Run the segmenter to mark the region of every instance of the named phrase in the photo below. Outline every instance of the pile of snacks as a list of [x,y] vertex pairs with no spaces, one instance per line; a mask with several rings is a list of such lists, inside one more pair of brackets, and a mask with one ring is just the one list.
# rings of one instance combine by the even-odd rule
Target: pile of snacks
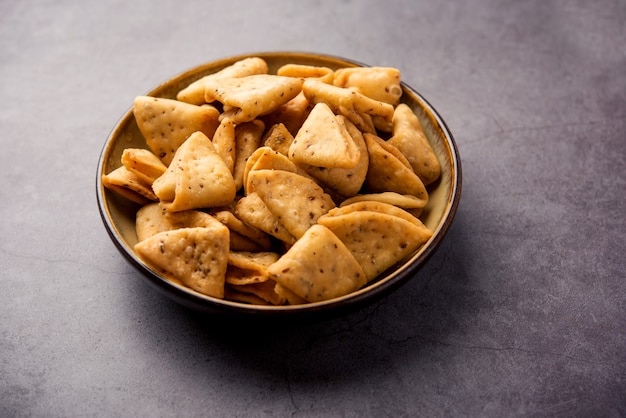
[[130,148],[123,151],[120,167],[102,177],[104,186],[141,205],[136,214],[137,243],[134,248],[139,257],[169,280],[209,296],[253,304],[299,304],[328,300],[354,292],[421,247],[433,234],[418,218],[428,201],[427,186],[439,179],[441,167],[412,109],[399,101],[402,94],[399,70],[386,67],[360,67],[335,69],[296,64],[284,65],[271,75],[263,58],[255,57],[241,60],[182,89],[174,99],[142,96],[135,98],[133,110],[136,123],[146,142],[146,149]]

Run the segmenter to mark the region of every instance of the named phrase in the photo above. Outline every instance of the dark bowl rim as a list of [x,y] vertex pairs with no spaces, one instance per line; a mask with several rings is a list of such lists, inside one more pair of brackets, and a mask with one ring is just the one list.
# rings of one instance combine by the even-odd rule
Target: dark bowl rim
[[[235,315],[250,317],[318,316],[337,315],[362,308],[376,300],[382,299],[405,283],[418,272],[439,247],[454,219],[460,200],[462,188],[462,175],[461,160],[457,144],[448,126],[436,109],[416,90],[402,81],[401,86],[413,94],[434,119],[441,130],[450,152],[451,164],[451,192],[442,217],[431,239],[396,271],[382,280],[374,282],[358,291],[342,297],[326,301],[300,305],[275,306],[251,305],[206,296],[168,281],[146,265],[127,248],[111,219],[104,194],[105,190],[101,179],[108,152],[116,132],[132,114],[132,108],[127,109],[125,113],[119,118],[107,137],[99,156],[96,177],[96,195],[99,213],[106,231],[118,250],[130,264],[140,272],[154,288],[171,299],[193,310],[204,313]],[[266,57],[275,57],[285,55],[336,60],[347,65],[368,67],[369,65],[353,60],[337,56],[317,53],[276,51],[251,53],[222,58],[193,67],[170,78],[150,90],[149,95],[178,79],[187,77],[192,74],[220,63],[227,63],[251,56]]]

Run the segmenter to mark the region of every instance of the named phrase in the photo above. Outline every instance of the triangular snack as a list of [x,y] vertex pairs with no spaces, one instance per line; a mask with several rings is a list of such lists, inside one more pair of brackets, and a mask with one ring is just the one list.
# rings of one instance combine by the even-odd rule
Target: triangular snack
[[190,210],[178,212],[168,212],[158,203],[151,203],[140,208],[136,214],[136,230],[138,241],[141,241],[154,235],[161,232],[183,228],[208,227],[217,226],[221,225],[217,219],[205,212],[194,210]]
[[169,165],[176,150],[193,132],[200,131],[210,138],[212,137],[219,124],[219,111],[211,105],[198,106],[171,99],[142,96],[135,97],[133,110],[136,122],[150,149],[165,165]]
[[319,219],[318,222],[323,222],[323,219],[327,217],[345,215],[353,212],[364,211],[377,212],[399,217],[412,223],[421,228],[426,228],[420,220],[405,210],[390,204],[377,201],[364,201],[366,200],[352,203],[346,205],[342,204],[341,206],[333,209]]
[[195,132],[181,145],[167,171],[153,183],[153,190],[160,200],[165,209],[171,212],[192,209],[225,206],[233,201],[236,193],[234,180],[230,171],[222,159],[217,154],[211,141],[202,132]]
[[228,210],[215,211],[214,215],[217,220],[228,227],[231,232],[234,232],[254,242],[261,248],[268,251],[272,245],[270,238],[262,231],[243,222],[234,214]]
[[302,298],[283,286],[279,283],[276,283],[274,290],[280,296],[285,300],[288,305],[297,305],[309,303],[305,300],[307,299]]
[[415,196],[423,200],[428,200],[428,194],[424,185],[420,178],[415,173],[406,159],[397,149],[380,138],[366,132],[364,135],[369,154],[369,167],[365,183],[369,191],[374,192],[385,192],[389,191],[407,195]]
[[249,191],[257,193],[273,215],[294,237],[299,238],[315,223],[319,217],[336,206],[332,200],[315,181],[295,173],[279,170],[253,170],[248,175]]
[[353,168],[360,162],[360,151],[354,140],[348,131],[345,124],[340,122],[329,106],[324,103],[318,103],[311,111],[296,135],[289,149],[289,158],[296,163],[328,168]]
[[250,299],[240,296],[245,295],[254,296],[262,301],[261,303],[255,302],[255,304],[270,304],[275,306],[284,304],[285,298],[277,293],[275,290],[276,283],[272,280],[261,281],[263,282],[241,284],[239,285],[231,283],[227,283],[227,287],[231,292],[228,293],[229,296],[238,301],[244,302],[248,301],[252,301],[255,299]]
[[409,106],[405,104],[400,104],[395,108],[393,119],[393,135],[387,142],[395,147],[406,157],[414,171],[420,178],[426,186],[432,183],[439,178],[441,170],[439,162],[423,130],[418,118]]
[[236,127],[235,123],[229,118],[225,118],[221,120],[212,139],[213,144],[217,153],[224,161],[231,172],[234,173],[236,154],[235,131]]
[[373,279],[393,265],[403,260],[427,241],[432,235],[431,231],[414,223],[400,217],[384,213],[369,211],[357,211],[341,215],[319,218],[319,224],[327,227],[344,243],[365,271],[368,281]]
[[288,171],[309,177],[308,174],[294,163],[286,156],[266,146],[263,146],[256,149],[248,159],[244,171],[244,186],[247,191],[251,190],[248,184],[248,175],[250,171],[263,169]]
[[165,216],[165,210],[161,207],[159,203],[155,202],[142,206],[137,212],[135,218],[135,228],[138,242],[157,234],[157,233],[167,231],[173,229],[170,222]]
[[124,166],[142,180],[146,184],[151,185],[155,179],[161,176],[165,172],[167,168],[158,157],[156,157],[150,150],[135,148],[127,148],[123,150],[121,161]]
[[231,252],[228,257],[228,264],[242,269],[253,270],[261,274],[266,274],[268,267],[279,259],[280,255],[274,252],[264,251],[266,252],[257,252],[253,253],[249,252]]
[[225,278],[229,248],[229,233],[226,227],[220,224],[211,227],[189,228],[183,228],[159,233],[140,242],[134,247],[139,256],[149,264],[161,270],[166,276],[170,276],[192,289],[204,294],[223,299]]
[[269,277],[298,296],[310,302],[317,302],[327,300],[346,295],[359,289],[366,283],[365,273],[357,261],[343,243],[326,227],[317,224],[309,228],[303,236],[276,262],[268,268]]
[[215,73],[210,74],[195,81],[178,93],[176,98],[181,101],[197,105],[205,103],[205,86],[209,81],[223,78],[238,77],[242,77],[255,74],[268,74],[268,68],[267,64],[262,58],[256,57],[249,57],[238,61],[226,67]]
[[315,78],[325,83],[332,84],[334,77],[334,71],[327,67],[296,64],[286,64],[278,68],[276,74],[281,76],[305,78]]
[[246,196],[238,200],[234,210],[237,217],[247,224],[259,229],[272,236],[289,245],[293,244],[296,239],[272,213],[262,199],[255,193],[248,193]]
[[102,176],[102,183],[106,188],[119,194],[132,201],[143,205],[157,200],[157,196],[153,192],[149,185],[144,182],[135,174],[128,170],[123,166],[120,167],[107,174]]
[[301,164],[300,166],[309,174],[337,194],[343,197],[350,197],[358,193],[363,184],[367,174],[369,163],[369,157],[366,145],[362,135],[358,128],[344,117],[340,115],[336,118],[340,124],[344,124],[354,141],[359,151],[360,155],[359,162],[352,168],[335,168],[319,167]]
[[235,181],[236,189],[238,190],[242,187],[244,179],[244,175],[247,159],[260,147],[265,124],[259,120],[255,120],[250,122],[245,122],[238,125],[235,130],[235,139],[236,153],[234,165],[233,176]]
[[265,134],[263,138],[263,145],[271,148],[275,151],[279,152],[287,157],[288,151],[290,146],[293,141],[294,137],[283,123],[276,123],[269,128]]
[[425,198],[419,198],[415,196],[401,194],[394,192],[380,192],[382,193],[359,194],[345,200],[340,204],[342,206],[361,201],[376,201],[393,205],[408,210],[419,209],[423,209],[428,202],[428,196]]
[[228,267],[226,275],[226,282],[230,284],[239,285],[264,282],[269,279],[267,271],[268,267],[279,259],[280,254],[272,252],[242,252],[230,251],[228,259]]
[[294,136],[299,130],[311,109],[310,103],[301,91],[300,93],[290,100],[279,107],[274,111],[262,117],[267,126],[271,126],[279,123],[283,123],[289,132]]
[[321,102],[325,103],[332,109],[334,113],[344,115],[360,129],[365,132],[371,132],[371,127],[367,120],[363,118],[362,114],[379,117],[391,123],[394,111],[394,107],[388,103],[372,99],[354,90],[330,85],[316,79],[309,78],[304,81],[302,88],[304,95],[311,103],[316,104]]
[[352,67],[337,69],[332,83],[336,86],[344,88],[351,88],[372,99],[393,105],[397,105],[402,94],[402,90],[400,82],[401,75],[399,69],[388,67]]
[[237,123],[255,120],[258,116],[270,113],[299,94],[302,87],[302,79],[266,74],[257,74],[239,78],[226,78],[208,81],[205,85],[205,100],[209,102],[217,100],[226,106],[222,117],[230,117]]

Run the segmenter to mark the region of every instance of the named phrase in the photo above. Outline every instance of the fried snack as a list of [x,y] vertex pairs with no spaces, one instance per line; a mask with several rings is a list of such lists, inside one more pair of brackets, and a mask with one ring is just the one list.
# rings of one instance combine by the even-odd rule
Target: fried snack
[[142,207],[137,211],[135,224],[138,241],[141,241],[154,235],[161,232],[183,228],[208,227],[219,225],[219,221],[208,213],[195,210],[190,210],[178,212],[168,212],[158,203],[152,203]]
[[239,269],[252,271],[258,273],[258,275],[267,277],[267,271],[268,267],[279,259],[280,255],[274,252],[266,251],[262,252],[231,252],[228,257],[228,265],[239,268]]
[[402,92],[400,81],[401,76],[399,70],[395,68],[383,67],[355,67],[353,68],[341,68],[335,71],[333,82],[334,86],[353,89],[366,96],[372,99],[390,104],[396,106],[399,102]]
[[278,239],[289,246],[297,240],[274,215],[257,193],[252,192],[241,198],[235,206],[235,213],[237,217],[247,224],[256,228]]
[[178,93],[177,100],[138,96],[132,112],[149,149],[131,148],[122,151],[122,166],[101,177],[104,186],[144,206],[136,212],[137,255],[171,281],[208,295],[237,302],[264,305],[301,304],[327,300],[354,292],[418,250],[434,233],[418,218],[428,203],[428,186],[440,177],[441,167],[416,115],[408,105],[398,103],[402,92],[399,70],[385,67],[332,69],[290,63],[269,74],[267,64],[260,57],[242,60],[192,83]]
[[306,97],[312,104],[325,103],[337,114],[341,114],[346,117],[364,132],[373,132],[373,124],[370,118],[364,117],[364,115],[371,117],[376,116],[391,124],[395,107],[387,103],[372,99],[354,90],[339,87],[327,84],[315,79],[305,79],[301,89]]
[[419,227],[425,227],[419,219],[408,212],[396,206],[378,201],[369,201],[363,200],[338,207],[331,210],[326,214],[321,217],[322,221],[318,220],[318,222],[322,222],[324,217],[338,216],[348,214],[353,212],[362,211],[378,212],[401,218],[415,224]]
[[315,224],[309,228],[301,238],[276,262],[268,268],[269,277],[299,297],[309,302],[317,302],[343,296],[357,290],[366,283],[365,273],[355,258],[338,237],[327,228],[319,224]]
[[167,167],[163,164],[161,160],[148,150],[135,148],[126,148],[122,154],[121,161],[124,167],[142,180],[146,185],[152,185],[155,179],[162,175],[166,171]]
[[235,123],[229,118],[223,118],[220,123],[212,139],[212,142],[218,155],[222,158],[232,174],[234,172],[236,156]]
[[279,170],[253,170],[248,174],[249,192],[256,192],[272,214],[294,237],[299,238],[313,225],[317,222],[317,219],[335,206],[333,201],[328,194],[324,193],[323,189],[311,179],[295,173]]
[[425,207],[428,202],[428,196],[425,198],[419,198],[415,196],[401,194],[394,192],[380,192],[382,193],[360,194],[356,195],[345,200],[340,204],[343,206],[362,201],[376,201],[393,205],[407,210],[422,209]]
[[233,175],[235,182],[236,190],[239,190],[243,186],[244,172],[248,158],[258,149],[261,144],[262,137],[265,127],[263,122],[259,120],[252,120],[254,121],[242,123],[235,128],[235,137],[236,155]]
[[143,180],[123,166],[122,166],[105,175],[102,178],[102,184],[108,189],[115,192],[136,203],[144,205],[149,203],[158,199],[150,187],[150,185],[145,183]]
[[397,149],[380,138],[365,132],[364,137],[369,153],[369,164],[368,171],[365,182],[369,190],[373,192],[381,192],[390,191],[415,196],[421,199],[428,199],[428,194],[425,187],[420,179],[415,173],[406,159]]
[[323,225],[333,232],[347,247],[363,269],[369,282],[386,270],[414,252],[432,236],[432,232],[425,227],[417,225],[399,216],[368,210],[362,210],[338,215],[319,218],[319,225]]
[[261,248],[261,251],[267,251],[272,247],[272,243],[269,237],[262,231],[243,222],[231,212],[227,210],[222,210],[214,213],[214,217],[223,224],[227,226],[231,232],[234,232],[240,236],[256,244],[257,247]]
[[291,133],[283,123],[279,122],[271,126],[266,133],[263,138],[263,146],[269,147],[275,151],[280,153],[286,156],[288,155],[289,148],[294,139],[293,135]]
[[258,57],[252,57],[243,59],[232,64],[215,73],[210,74],[199,79],[177,93],[176,99],[180,101],[196,105],[200,105],[205,103],[205,86],[209,81],[223,78],[240,77],[256,74],[268,74],[268,68],[267,63],[262,59]]
[[205,83],[205,100],[210,103],[216,100],[222,103],[227,109],[220,117],[231,117],[235,123],[251,121],[262,115],[270,113],[299,94],[302,88],[302,79],[265,74],[257,74],[239,78],[226,78],[210,80]]
[[424,133],[421,125],[417,117],[410,107],[405,104],[399,104],[394,111],[393,122],[393,135],[387,142],[397,148],[406,157],[414,171],[426,186],[432,183],[440,177],[440,164],[431,146]]
[[171,212],[191,209],[223,206],[227,205],[233,201],[236,193],[234,178],[226,165],[216,152],[214,147],[210,140],[201,132],[195,132],[178,149],[167,171],[153,183],[153,190],[160,200],[165,209]]
[[178,148],[193,132],[200,131],[211,139],[219,124],[218,118],[220,114],[216,108],[208,105],[198,106],[171,99],[159,98],[144,96],[137,96],[134,101],[133,112],[139,129],[146,140],[147,145],[152,151],[166,166],[170,164],[174,154]]
[[345,198],[353,196],[360,190],[365,180],[367,174],[369,163],[369,154],[363,136],[356,126],[340,114],[337,118],[337,122],[345,127],[352,138],[359,152],[359,160],[353,168],[336,168],[324,166],[320,167],[304,164],[299,164],[308,174],[337,194]]
[[287,304],[292,305],[297,305],[309,303],[307,300],[297,295],[279,283],[276,283],[274,290],[279,295],[285,300]]
[[185,228],[162,232],[137,243],[134,248],[138,255],[147,263],[158,269],[166,276],[180,282],[186,286],[201,293],[218,298],[223,298],[229,248],[229,229],[220,223],[209,227]]
[[248,182],[248,176],[250,171],[267,169],[272,170],[281,170],[296,173],[304,176],[309,177],[307,173],[303,169],[299,167],[288,158],[282,154],[266,146],[262,146],[255,150],[253,154],[248,159],[244,171],[244,184],[246,192],[251,190],[249,183]]
[[295,135],[299,130],[311,109],[310,103],[309,102],[302,92],[301,92],[292,99],[280,106],[274,111],[262,117],[267,126],[272,126],[278,123],[282,123],[292,135]]
[[350,134],[345,124],[340,122],[338,118],[327,104],[321,102],[315,105],[295,137],[289,149],[289,158],[296,163],[328,168],[353,168],[360,162],[360,151],[353,138]]
[[328,84],[332,84],[334,77],[334,71],[327,67],[315,66],[296,64],[287,64],[277,69],[277,75],[282,76],[304,78],[314,78]]

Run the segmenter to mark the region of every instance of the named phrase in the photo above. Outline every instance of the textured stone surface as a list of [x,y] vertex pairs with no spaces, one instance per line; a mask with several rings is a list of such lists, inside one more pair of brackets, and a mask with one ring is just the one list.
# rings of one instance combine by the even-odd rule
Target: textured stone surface
[[[626,53],[626,4],[622,1],[515,1],[473,0],[465,2],[409,1],[225,2],[181,1],[0,1],[0,136],[4,149],[0,156],[0,416],[495,416],[626,416]],[[440,111],[455,136],[463,158],[464,188],[458,215],[444,243],[416,279],[376,305],[340,319],[305,326],[253,327],[199,316],[176,305],[147,286],[117,252],[99,220],[94,189],[97,160],[107,134],[135,97],[175,74],[206,61],[242,53],[270,50],[300,50],[340,55],[371,64],[393,66]]]

